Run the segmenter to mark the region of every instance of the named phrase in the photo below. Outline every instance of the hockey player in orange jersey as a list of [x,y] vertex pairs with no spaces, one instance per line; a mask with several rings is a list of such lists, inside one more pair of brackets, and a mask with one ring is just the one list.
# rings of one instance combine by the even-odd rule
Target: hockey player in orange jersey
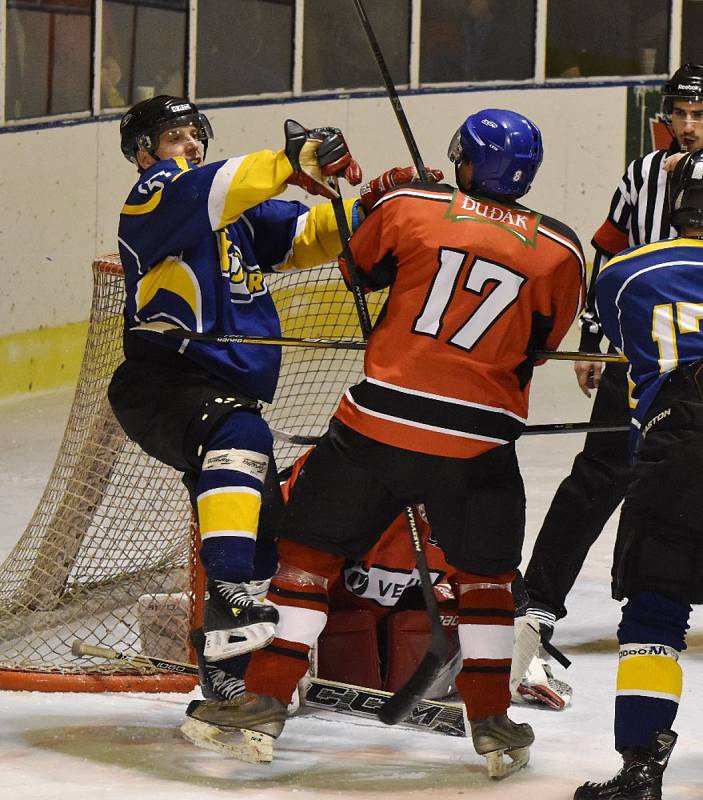
[[[541,132],[528,118],[510,111],[488,108],[468,117],[450,142],[449,155],[455,165],[458,190],[444,184],[415,184],[398,187],[383,195],[351,238],[351,249],[367,291],[390,287],[389,299],[370,336],[365,362],[365,380],[347,391],[324,437],[303,468],[288,502],[281,529],[280,562],[267,597],[279,610],[279,624],[272,645],[253,654],[245,677],[248,693],[229,703],[194,701],[188,709],[189,719],[244,732],[248,757],[271,760],[273,739],[283,731],[286,707],[308,664],[308,652],[327,622],[328,586],[336,579],[345,558],[357,559],[370,549],[405,506],[424,503],[435,538],[454,569],[459,587],[459,636],[463,665],[456,684],[467,708],[475,750],[489,760],[489,770],[497,778],[526,763],[534,736],[529,725],[513,723],[507,716],[513,633],[514,604],[510,586],[520,560],[524,531],[525,496],[514,445],[525,423],[536,350],[557,347],[583,303],[584,260],[579,240],[567,226],[515,202],[529,190],[542,159]],[[505,752],[515,761],[500,762]]]
[[[316,657],[317,678],[395,692],[405,683],[422,659],[430,640],[431,628],[424,604],[406,517],[404,513],[394,519],[370,550],[359,559],[346,561],[337,580],[329,586],[329,612],[326,626],[318,641]],[[449,564],[433,536],[423,505],[416,508],[416,521],[443,627],[450,645],[450,652],[436,678],[423,694],[428,699],[439,699],[454,693],[456,676],[462,666],[457,631],[459,622],[455,568]],[[559,711],[570,703],[571,687],[553,676],[550,667],[536,655],[525,670],[522,660],[513,661],[511,676],[512,701],[540,705]],[[312,449],[300,456],[288,471],[281,488],[286,501],[305,462],[310,455]]]

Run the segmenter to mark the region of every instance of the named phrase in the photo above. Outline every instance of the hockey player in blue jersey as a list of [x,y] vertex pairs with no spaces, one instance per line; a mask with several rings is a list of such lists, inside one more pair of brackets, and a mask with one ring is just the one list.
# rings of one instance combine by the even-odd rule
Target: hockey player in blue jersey
[[662,776],[677,736],[672,730],[682,691],[682,672],[678,659],[685,646],[691,604],[703,604],[703,485],[703,330],[703,148],[682,157],[670,178],[669,195],[672,223],[679,237],[623,251],[602,268],[596,284],[596,308],[608,339],[628,358],[632,413],[633,479],[626,494],[619,524],[613,568],[613,597],[626,600],[618,630],[619,656],[615,710],[615,748],[623,755],[623,769],[606,783],[586,783],[575,792],[575,800],[659,800]]
[[[133,330],[143,323],[165,322],[194,332],[281,336],[279,319],[264,276],[272,271],[315,266],[335,259],[341,251],[340,235],[330,202],[309,208],[301,203],[273,199],[292,183],[312,193],[334,198],[336,191],[327,176],[344,176],[352,184],[360,183],[361,174],[338,128],[306,129],[289,119],[285,126],[285,148],[277,152],[263,150],[205,165],[207,146],[213,135],[209,121],[188,99],[162,95],[136,104],[121,120],[121,149],[126,158],[137,165],[140,175],[122,210],[119,227],[119,246],[126,288],[124,362],[117,368],[108,391],[111,405],[126,434],[151,455],[183,472],[202,533],[200,555],[207,576],[204,653],[209,681],[222,689],[239,655],[263,646],[272,638],[277,615],[275,608],[255,602],[256,580],[270,576],[277,566],[274,543],[256,541],[260,514],[275,514],[280,493],[272,457],[272,436],[261,414],[260,401],[272,401],[279,373],[281,349],[273,346],[222,345]],[[349,200],[343,204],[349,226],[356,227],[359,201]]]

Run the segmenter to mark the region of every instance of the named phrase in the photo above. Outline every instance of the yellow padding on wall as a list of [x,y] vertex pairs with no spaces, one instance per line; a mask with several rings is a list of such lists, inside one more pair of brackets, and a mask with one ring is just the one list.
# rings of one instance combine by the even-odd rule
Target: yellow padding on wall
[[57,327],[39,329],[0,337],[0,398],[32,391],[42,391],[76,384],[85,344],[88,322],[79,322]]
[[682,691],[682,670],[678,662],[669,656],[661,655],[648,655],[644,656],[634,656],[621,660],[618,665],[617,682],[617,692],[622,691],[665,694],[680,698]]
[[257,530],[261,501],[260,494],[239,492],[233,490],[224,492],[208,493],[197,498],[198,513],[201,537],[215,531],[246,531],[255,534]]

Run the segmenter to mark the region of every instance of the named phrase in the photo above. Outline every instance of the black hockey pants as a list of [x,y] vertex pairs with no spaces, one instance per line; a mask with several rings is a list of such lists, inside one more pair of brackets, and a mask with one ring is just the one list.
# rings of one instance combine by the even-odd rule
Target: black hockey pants
[[[627,431],[612,433],[594,433],[587,435],[584,448],[575,458],[571,472],[559,486],[538,535],[524,578],[531,606],[549,610],[561,619],[566,613],[565,600],[581,569],[589,550],[624,496],[631,474]],[[628,425],[630,420],[627,396],[626,365],[611,363],[605,367],[590,416],[592,423]]]

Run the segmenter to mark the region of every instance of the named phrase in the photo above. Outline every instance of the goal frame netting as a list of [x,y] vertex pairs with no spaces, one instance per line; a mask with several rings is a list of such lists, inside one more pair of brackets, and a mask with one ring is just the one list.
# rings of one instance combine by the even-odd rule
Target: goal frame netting
[[[70,651],[75,638],[134,654],[144,653],[194,663],[189,634],[201,622],[204,577],[197,556],[199,538],[185,487],[178,472],[144,454],[120,429],[107,400],[107,385],[122,356],[124,289],[122,268],[117,256],[106,256],[93,262],[93,295],[85,350],[63,439],[42,496],[22,536],[0,567],[0,688],[52,691],[188,691],[197,683],[193,676],[76,657]],[[363,375],[363,353],[353,350],[285,348],[276,400],[263,413],[272,428],[295,436],[320,437],[344,390]],[[269,275],[266,280],[280,314],[283,336],[353,339],[360,335],[354,302],[334,264],[320,268]],[[278,469],[286,468],[307,448],[282,437],[274,446]],[[376,296],[370,310],[375,317],[386,297]]]

